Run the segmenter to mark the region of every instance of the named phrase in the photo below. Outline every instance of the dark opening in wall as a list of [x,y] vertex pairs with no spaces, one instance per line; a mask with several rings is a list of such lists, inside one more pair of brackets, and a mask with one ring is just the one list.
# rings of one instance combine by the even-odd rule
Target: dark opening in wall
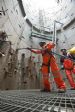
[[21,28],[21,25],[18,26]]
[[18,16],[18,12],[16,8],[16,12]]
[[2,13],[0,13],[0,16],[2,16]]
[[71,44],[72,47],[74,44]]
[[65,43],[65,41],[62,42]]
[[75,25],[74,27],[71,28],[74,29],[75,29]]
[[70,15],[73,16],[75,14],[73,13]]

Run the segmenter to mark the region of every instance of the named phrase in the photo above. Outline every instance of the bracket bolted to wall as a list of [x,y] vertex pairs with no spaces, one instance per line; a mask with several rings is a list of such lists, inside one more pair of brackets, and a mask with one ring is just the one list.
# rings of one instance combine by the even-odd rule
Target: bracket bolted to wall
[[4,13],[7,12],[8,9],[4,10],[3,6],[1,11],[0,9],[0,14],[1,12],[5,15],[3,16],[7,15]]

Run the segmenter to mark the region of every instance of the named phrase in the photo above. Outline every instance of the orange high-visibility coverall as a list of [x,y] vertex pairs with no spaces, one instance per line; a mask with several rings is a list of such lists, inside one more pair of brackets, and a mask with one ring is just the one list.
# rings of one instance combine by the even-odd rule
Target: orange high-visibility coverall
[[65,89],[66,87],[64,81],[63,82],[62,77],[59,71],[59,69],[56,63],[55,56],[54,58],[53,54],[50,54],[51,49],[54,48],[55,45],[53,43],[49,43],[44,46],[45,50],[31,50],[32,52],[38,54],[42,54],[43,61],[42,68],[43,81],[44,85],[44,89],[49,90],[50,90],[50,86],[49,77],[49,70],[51,65],[51,70],[53,74],[54,78],[55,81],[58,88],[61,89]]
[[72,60],[68,59],[64,59],[64,60],[63,64],[65,69],[66,75],[69,81],[71,87],[74,88],[75,88],[75,85],[74,80],[72,76],[73,72],[75,75],[75,66]]

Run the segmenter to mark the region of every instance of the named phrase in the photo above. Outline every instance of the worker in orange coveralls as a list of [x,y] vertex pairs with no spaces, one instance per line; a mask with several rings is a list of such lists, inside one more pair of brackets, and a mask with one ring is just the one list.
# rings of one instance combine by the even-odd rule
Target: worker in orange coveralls
[[[66,56],[64,57],[63,56],[60,58],[60,62],[63,64],[63,68],[65,69],[66,75],[68,80],[69,80],[69,83],[71,87],[71,89],[75,89],[75,83],[74,83],[74,79],[73,80],[72,73],[74,73],[75,74],[75,66],[74,66],[74,62],[71,59],[74,59],[71,57],[71,54],[68,54],[68,56],[67,56],[67,50],[66,49],[61,49],[62,55]],[[67,58],[68,57],[68,58]],[[71,59],[70,58],[71,58]]]
[[51,70],[54,77],[54,79],[58,89],[59,89],[59,92],[65,92],[66,88],[64,81],[63,82],[62,77],[59,71],[59,69],[56,63],[55,57],[54,57],[52,53],[50,53],[51,49],[54,48],[55,44],[50,42],[46,44],[45,42],[40,42],[39,44],[42,48],[42,50],[34,50],[30,48],[26,48],[29,50],[34,53],[38,54],[42,54],[43,61],[42,66],[42,71],[43,79],[44,87],[43,91],[51,91],[50,87],[49,76],[49,70],[51,66]]

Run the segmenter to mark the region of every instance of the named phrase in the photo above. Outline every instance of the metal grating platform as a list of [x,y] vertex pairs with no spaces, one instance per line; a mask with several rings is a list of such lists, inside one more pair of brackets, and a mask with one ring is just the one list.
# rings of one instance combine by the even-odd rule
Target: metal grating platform
[[17,90],[13,91],[0,91],[0,112],[75,112],[75,91],[73,90],[69,90],[65,93],[56,93],[58,92],[45,93],[35,90],[37,91],[32,90],[34,91],[29,90],[31,91],[27,90],[29,91],[21,90]]

